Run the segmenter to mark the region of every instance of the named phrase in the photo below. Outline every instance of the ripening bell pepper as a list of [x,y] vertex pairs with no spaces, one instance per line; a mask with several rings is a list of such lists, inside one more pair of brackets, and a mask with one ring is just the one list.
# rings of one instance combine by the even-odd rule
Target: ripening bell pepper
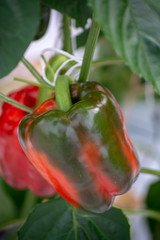
[[[6,182],[11,186],[18,189],[22,189],[29,188],[32,192],[38,196],[43,197],[52,195],[55,191],[51,185],[43,178],[30,161],[29,161],[19,143],[18,138],[18,125],[20,121],[27,113],[7,103],[3,103],[1,107],[0,120],[0,173]],[[35,106],[38,93],[38,88],[34,86],[27,86],[20,90],[15,91],[10,94],[9,93],[9,97],[16,100],[20,103],[32,108]]]
[[137,177],[139,170],[138,158],[135,150],[127,134],[125,126],[124,119],[119,106],[115,99],[109,91],[97,83],[93,82],[88,82],[84,83],[78,83],[71,85],[70,92],[73,104],[67,112],[57,109],[51,110],[46,112],[46,105],[51,109],[56,103],[55,98],[47,100],[38,107],[33,113],[24,117],[19,126],[19,139],[24,150],[31,161],[47,181],[52,184],[59,194],[70,203],[78,208],[98,213],[106,211],[111,205],[116,195],[124,194],[131,186]]

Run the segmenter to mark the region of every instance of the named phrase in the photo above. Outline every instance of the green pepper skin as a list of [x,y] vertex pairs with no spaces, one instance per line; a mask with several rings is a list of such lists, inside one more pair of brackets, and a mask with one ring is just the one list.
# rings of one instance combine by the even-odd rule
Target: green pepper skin
[[[116,101],[110,92],[97,83],[91,82],[79,83],[71,85],[71,95],[73,103],[72,107],[66,112],[56,109],[40,114],[43,111],[41,106],[32,114],[27,115],[21,122],[19,128],[19,139],[22,146],[28,157],[46,180],[53,185],[57,192],[71,204],[79,208],[92,212],[101,213],[109,209],[116,195],[124,194],[131,186],[137,177],[139,170],[138,158],[135,150],[127,134],[123,117],[120,109]],[[38,112],[40,107],[42,111]]]

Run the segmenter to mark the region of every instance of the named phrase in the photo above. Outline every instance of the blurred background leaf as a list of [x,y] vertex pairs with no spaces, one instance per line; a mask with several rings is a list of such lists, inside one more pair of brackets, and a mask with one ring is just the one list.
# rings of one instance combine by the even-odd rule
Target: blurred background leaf
[[39,26],[37,31],[34,37],[34,40],[38,40],[45,35],[45,34],[47,30],[50,18],[51,13],[51,9],[43,4],[44,3],[41,3],[40,8],[40,13]]
[[13,219],[17,216],[17,210],[15,204],[13,200],[8,193],[4,187],[2,181],[1,177],[0,180],[0,225]]
[[[132,72],[129,69],[125,64],[118,64],[114,65],[106,66],[94,68],[90,75],[90,80],[99,82],[109,89],[113,94],[118,102],[122,102],[125,97],[127,92],[129,88],[129,84]],[[117,59],[117,55],[107,40],[106,40],[102,34],[98,42],[96,52],[96,59],[101,60],[113,58]]]
[[[146,201],[147,208],[158,211],[160,212],[160,180],[157,181],[150,185],[149,189],[147,194]],[[152,219],[148,219],[148,222],[150,229],[152,233],[152,239],[155,240],[159,240],[160,238],[160,221],[157,221]]]
[[150,82],[160,94],[160,60],[159,62],[160,54],[160,1],[146,0],[141,1],[135,0],[130,1],[108,0],[89,0],[90,6],[91,6],[96,20],[101,26],[104,33],[106,37],[112,44],[112,45],[118,54],[123,57],[126,63],[131,69],[132,71],[136,73],[141,77]]
[[1,51],[0,58],[0,78],[6,75],[15,68],[18,63],[21,59],[26,49],[30,43],[33,39],[36,33],[38,28],[39,22],[40,7],[39,0],[1,0],[0,3],[0,53]]
[[88,5],[87,0],[57,0],[40,0],[49,7],[54,9],[62,13],[62,14],[70,16],[72,18],[76,19],[78,25],[83,26],[86,24],[87,19],[91,17],[92,16],[91,11]]

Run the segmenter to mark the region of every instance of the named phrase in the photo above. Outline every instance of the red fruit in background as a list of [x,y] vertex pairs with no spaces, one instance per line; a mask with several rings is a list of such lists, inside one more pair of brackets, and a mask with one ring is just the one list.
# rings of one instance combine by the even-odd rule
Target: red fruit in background
[[[53,187],[46,182],[28,159],[22,149],[19,142],[17,133],[18,129],[18,125],[20,121],[27,113],[7,103],[3,103],[1,107],[0,116],[0,173],[6,182],[11,186],[18,189],[23,189],[28,188],[35,194],[41,197],[49,196],[55,193]],[[27,86],[20,90],[13,92],[8,96],[10,97],[24,105],[25,105],[31,108],[35,106],[38,93],[38,87],[34,86]]]

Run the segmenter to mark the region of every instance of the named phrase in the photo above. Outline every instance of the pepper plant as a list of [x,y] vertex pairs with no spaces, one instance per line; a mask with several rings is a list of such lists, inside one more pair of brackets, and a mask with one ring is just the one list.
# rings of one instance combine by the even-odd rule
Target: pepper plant
[[[83,239],[130,240],[130,228],[128,220],[128,214],[141,214],[150,219],[149,224],[154,239],[160,239],[159,227],[160,215],[160,203],[156,200],[159,189],[159,181],[151,186],[146,199],[147,208],[139,209],[122,209],[111,206],[116,196],[126,193],[139,178],[139,174],[146,173],[160,177],[160,171],[141,167],[137,152],[130,139],[127,132],[123,115],[118,103],[111,92],[99,82],[91,81],[91,68],[119,64],[127,65],[130,70],[146,81],[150,82],[153,86],[157,95],[160,94],[160,68],[159,64],[160,46],[160,5],[159,1],[146,0],[142,1],[132,0],[70,0],[66,1],[44,0],[0,0],[0,77],[4,77],[21,61],[35,78],[37,82],[15,78],[15,80],[25,82],[29,85],[6,96],[0,92],[0,96],[4,101],[1,108],[0,123],[0,182],[2,199],[6,204],[8,212],[4,211],[3,216],[0,220],[0,236],[4,239],[35,240],[64,239],[79,240]],[[57,53],[48,61],[42,55],[41,57],[45,65],[43,76],[33,67],[23,55],[31,41],[40,37],[44,34],[48,23],[50,9],[55,9],[63,15],[63,51],[56,49]],[[107,38],[115,51],[115,57],[93,61],[93,54],[101,36]],[[73,19],[83,30],[82,34],[77,37],[77,46],[83,46],[85,50],[82,61],[74,56],[70,29]],[[88,18],[92,22],[89,30],[85,28]],[[78,77],[74,77],[73,70],[78,70]]]

